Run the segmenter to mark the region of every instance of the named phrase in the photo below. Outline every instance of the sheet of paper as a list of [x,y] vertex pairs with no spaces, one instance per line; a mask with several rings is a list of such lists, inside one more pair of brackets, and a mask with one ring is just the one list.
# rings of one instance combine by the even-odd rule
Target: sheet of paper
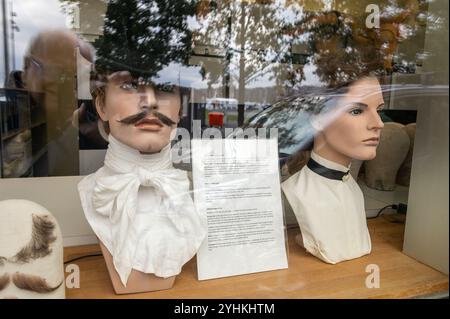
[[288,268],[278,165],[277,139],[193,139],[192,144],[193,175],[195,204],[200,211],[207,216],[208,234],[197,254],[198,278],[201,280]]

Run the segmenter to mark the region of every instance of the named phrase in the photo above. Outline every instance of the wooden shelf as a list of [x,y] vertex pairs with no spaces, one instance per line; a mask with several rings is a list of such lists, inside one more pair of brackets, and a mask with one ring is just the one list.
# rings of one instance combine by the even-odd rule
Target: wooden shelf
[[27,130],[28,128],[24,127],[26,128],[15,129],[17,130],[10,131],[2,135],[2,140],[6,140],[15,136]]
[[[30,129],[33,156],[32,163],[28,169],[29,170],[20,177],[27,175],[28,171],[35,172],[34,166],[39,159],[47,152],[46,145],[47,143],[45,126],[46,122],[45,111],[44,107],[31,104],[28,91],[20,89],[0,89],[0,96],[10,96],[10,102],[15,104],[2,103],[1,107],[8,107],[11,112],[14,112],[15,120],[18,121],[18,125],[25,126],[25,127],[18,129],[10,130],[5,133],[0,133],[0,177],[2,177],[3,171],[5,151],[4,148],[7,143],[6,141]],[[2,116],[6,116],[6,113],[2,109],[0,113],[0,121],[5,122],[5,118],[1,118]],[[36,149],[40,150],[37,152],[34,150]]]
[[[327,264],[307,253],[295,243],[294,238],[299,229],[288,229],[289,247],[289,269],[280,270],[202,281],[197,280],[196,262],[194,258],[184,266],[182,272],[177,276],[173,289],[129,295],[115,295],[110,280],[103,257],[91,257],[73,262],[80,266],[80,289],[65,289],[67,298],[177,298],[298,298],[410,298],[429,295],[448,296],[449,277],[413,259],[402,253],[404,224],[391,223],[381,217],[367,222],[372,240],[372,251],[370,255],[333,265]],[[65,248],[64,255],[66,260],[100,251],[99,245],[90,245]],[[368,275],[365,268],[371,264],[377,264],[380,269],[380,288],[366,288],[365,281]]]
[[46,122],[47,121],[44,120],[34,123],[31,124],[31,129],[41,126],[46,124]]

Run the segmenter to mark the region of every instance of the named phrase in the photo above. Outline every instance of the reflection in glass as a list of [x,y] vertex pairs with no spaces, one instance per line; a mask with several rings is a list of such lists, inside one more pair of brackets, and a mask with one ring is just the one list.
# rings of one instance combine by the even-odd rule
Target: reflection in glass
[[[93,153],[106,148],[107,143],[99,130],[98,119],[89,89],[90,64],[96,55],[96,70],[106,74],[116,70],[128,69],[136,78],[142,77],[156,84],[174,84],[179,87],[182,100],[182,118],[180,126],[192,130],[192,120],[201,120],[203,130],[210,126],[210,112],[221,113],[223,117],[219,127],[236,127],[255,121],[272,121],[263,110],[273,104],[273,110],[279,108],[277,101],[295,100],[314,87],[338,87],[358,74],[375,61],[381,61],[382,73],[392,76],[383,80],[385,85],[423,82],[422,67],[434,54],[425,50],[425,39],[445,26],[446,17],[428,12],[429,1],[415,0],[397,0],[381,1],[377,4],[380,12],[379,27],[368,27],[366,7],[370,2],[318,1],[221,1],[207,0],[177,1],[133,0],[120,1],[54,0],[43,2],[17,0],[13,8],[7,4],[3,13],[8,17],[14,12],[15,33],[13,41],[10,24],[5,30],[3,52],[7,52],[0,73],[4,88],[29,91],[28,115],[22,122],[30,122],[32,168],[27,176],[49,176],[86,174],[98,168]],[[291,132],[296,124],[292,120],[298,109],[295,101],[278,114],[287,124],[279,127],[281,136],[290,136],[280,141],[281,149],[300,142]],[[11,163],[11,158],[6,152],[8,135],[20,134],[2,124],[1,163]],[[19,107],[10,107],[13,93],[4,91],[2,103],[2,123],[8,123],[8,114]],[[395,94],[387,93],[385,99],[387,108],[411,108],[411,100],[395,100]],[[14,116],[25,117],[17,112]]]

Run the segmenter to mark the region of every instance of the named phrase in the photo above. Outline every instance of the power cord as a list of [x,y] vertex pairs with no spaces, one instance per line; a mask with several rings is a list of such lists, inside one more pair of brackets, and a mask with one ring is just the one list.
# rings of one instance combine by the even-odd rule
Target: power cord
[[374,219],[379,217],[383,212],[385,210],[389,208],[391,208],[395,210],[397,209],[397,205],[394,204],[388,205],[382,208],[377,212],[376,216],[368,218],[370,219]]
[[407,205],[402,203],[398,203],[400,204],[394,204],[388,205],[382,208],[377,212],[376,216],[366,218],[369,219],[374,219],[378,217],[382,214],[385,209],[391,208],[397,211],[397,213],[402,214],[406,214],[407,209]]
[[94,254],[86,255],[77,257],[64,262],[64,264],[70,263],[78,260],[90,257],[95,257],[102,256],[102,253],[96,253]]

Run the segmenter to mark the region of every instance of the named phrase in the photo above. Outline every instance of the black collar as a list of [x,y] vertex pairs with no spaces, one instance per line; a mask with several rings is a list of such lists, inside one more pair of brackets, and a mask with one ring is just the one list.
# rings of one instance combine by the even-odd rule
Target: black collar
[[330,179],[344,181],[348,180],[350,171],[344,172],[341,171],[328,168],[320,164],[311,158],[310,158],[308,162],[307,163],[307,167],[317,174]]

